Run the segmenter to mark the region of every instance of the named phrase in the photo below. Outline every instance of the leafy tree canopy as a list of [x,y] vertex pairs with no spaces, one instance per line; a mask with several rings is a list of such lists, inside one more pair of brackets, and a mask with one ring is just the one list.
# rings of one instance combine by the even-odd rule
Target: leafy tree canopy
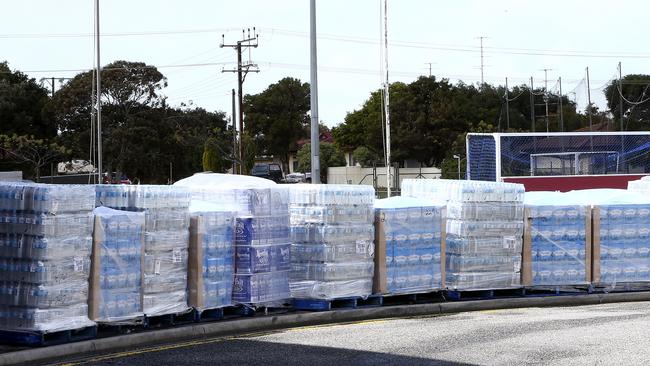
[[287,77],[271,85],[261,93],[254,95],[246,95],[244,99],[245,123],[245,130],[256,140],[259,153],[266,155],[273,155],[280,158],[286,165],[289,153],[296,150],[296,142],[300,139],[308,136],[306,128],[309,124],[310,118],[309,113],[310,107],[309,84],[303,83],[298,79]]

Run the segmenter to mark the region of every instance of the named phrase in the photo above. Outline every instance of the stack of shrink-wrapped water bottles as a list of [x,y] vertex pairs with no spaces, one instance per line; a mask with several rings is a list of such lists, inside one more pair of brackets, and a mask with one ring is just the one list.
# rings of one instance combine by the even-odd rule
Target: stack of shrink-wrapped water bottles
[[93,239],[92,269],[90,279],[89,315],[91,319],[97,322],[114,323],[127,323],[139,321],[143,314],[142,293],[143,277],[145,213],[115,210],[105,207],[99,207],[94,210],[95,220]]
[[221,207],[194,201],[190,207],[191,216],[190,231],[189,274],[188,272],[189,305],[200,310],[217,308],[232,305],[232,296],[234,265],[234,248],[233,244],[234,220],[234,211],[224,211]]
[[553,285],[571,285],[584,284],[590,282],[591,260],[591,206],[572,202],[571,194],[556,192],[530,192],[525,194],[526,220],[526,228],[524,236],[525,243],[523,257],[525,272],[522,276],[524,285],[540,286]]
[[26,330],[42,332],[52,332],[83,327],[95,324],[88,317],[88,281],[92,240],[92,211],[94,207],[94,186],[50,185],[27,183],[0,183],[0,328],[4,330]]
[[442,268],[441,263],[443,243],[444,204],[427,203],[415,198],[405,197],[394,197],[375,201],[375,227],[376,231],[375,250],[375,275],[374,292],[395,294],[421,292],[442,288]]
[[407,179],[402,182],[402,195],[423,199],[443,200],[447,202],[446,249],[446,261],[445,266],[447,287],[455,290],[494,289],[515,287],[520,286],[521,256],[523,229],[523,201],[524,185],[496,182],[414,179]]
[[201,173],[180,181],[174,184],[190,188],[193,200],[216,205],[223,209],[234,212],[235,217],[234,242],[234,281],[232,293],[232,299],[234,303],[270,305],[278,305],[290,298],[289,283],[289,274],[291,263],[290,248],[288,201],[288,186],[278,185],[269,180],[254,177],[207,173]]
[[371,294],[374,266],[373,260],[374,246],[373,211],[374,189],[369,186],[335,185],[301,185],[292,186],[290,192],[290,202],[292,245],[291,295],[296,298],[330,299],[351,296],[366,296]]
[[145,212],[144,276],[143,295],[143,310],[146,316],[155,316],[182,312],[188,309],[187,300],[187,284],[189,229],[189,217],[190,191],[186,187],[146,185],[129,186],[123,185],[99,185],[96,189],[96,205],[121,210]]

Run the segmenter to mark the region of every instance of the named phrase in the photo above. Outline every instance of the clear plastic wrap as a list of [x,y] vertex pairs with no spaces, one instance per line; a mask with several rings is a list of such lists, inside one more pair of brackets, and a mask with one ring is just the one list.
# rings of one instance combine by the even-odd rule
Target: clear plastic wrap
[[375,212],[376,247],[375,256],[375,271],[373,292],[394,294],[420,292],[429,291],[442,288],[442,256],[444,252],[443,235],[444,206],[425,206],[420,202],[412,202],[407,198],[396,197],[377,201]]
[[105,323],[129,323],[138,321],[143,315],[142,297],[143,287],[144,235],[145,217],[144,213],[114,210],[105,207],[101,207],[94,210],[95,222],[93,237],[93,260],[90,281],[89,314],[94,321]]
[[630,204],[598,205],[593,208],[593,226],[594,236],[593,241],[594,261],[593,282],[611,285],[621,282],[643,282],[650,281],[650,223],[647,218],[650,211],[650,204]]
[[191,237],[190,242],[188,283],[189,293],[189,305],[201,310],[232,305],[232,295],[234,271],[234,248],[233,244],[234,238],[234,212],[228,211],[209,211],[204,210],[197,212],[191,212],[192,218],[190,228]]
[[371,294],[374,271],[374,237],[373,216],[374,188],[366,186],[336,185],[315,185],[299,184],[293,186],[289,192],[291,233],[291,267],[290,284],[292,297],[299,298],[331,299],[340,297],[357,296],[365,297]]
[[524,186],[521,184],[497,182],[461,180],[429,179],[404,179],[401,184],[401,191],[403,196],[420,198],[421,199],[443,199],[454,202],[523,202],[524,192]]
[[143,310],[148,317],[182,312],[188,310],[187,299],[187,284],[189,233],[189,208],[191,197],[191,189],[180,186],[144,185],[130,186],[126,185],[97,185],[96,190],[96,204],[120,210],[145,212],[145,237],[143,270],[144,274],[143,293]]
[[274,302],[289,298],[290,294],[289,285],[289,271],[277,271],[273,272],[250,274],[245,274],[235,273],[232,297],[233,295],[233,301],[237,303],[251,303],[256,304]]
[[561,205],[546,204],[542,205],[526,205],[526,228],[524,236],[524,243],[522,275],[522,283],[527,286],[556,286],[585,284],[591,282],[591,212],[589,207],[578,205]]
[[402,182],[402,195],[429,200],[435,199],[447,202],[446,245],[445,272],[446,286],[454,290],[494,289],[520,286],[522,244],[521,239],[524,231],[523,214],[524,185],[518,184],[496,182],[453,180],[407,179]]
[[92,243],[92,211],[94,204],[94,188],[90,186],[54,185],[1,182],[0,187],[0,279],[0,328],[8,330],[24,330],[44,332],[52,332],[89,326],[95,324],[88,317],[88,281]]
[[235,213],[234,249],[234,282],[232,298],[234,302],[251,304],[270,303],[276,304],[290,297],[288,278],[288,260],[291,251],[286,249],[290,243],[289,210],[289,186],[277,185],[272,181],[253,177],[206,173],[198,174],[178,182],[174,185],[187,187],[191,190],[193,199],[205,206],[212,206]]

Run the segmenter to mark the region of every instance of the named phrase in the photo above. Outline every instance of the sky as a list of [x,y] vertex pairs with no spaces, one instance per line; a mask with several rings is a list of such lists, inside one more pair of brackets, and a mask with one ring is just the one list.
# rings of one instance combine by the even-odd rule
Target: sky
[[[602,91],[607,82],[618,75],[618,62],[622,63],[622,74],[649,73],[650,44],[645,38],[649,3],[639,0],[604,1],[600,0],[529,1],[515,0],[388,0],[389,81],[411,82],[421,75],[431,74],[454,82],[477,83],[481,80],[481,50],[479,37],[484,37],[484,82],[503,85],[507,76],[509,85],[529,83],[532,75],[535,88],[544,87],[546,70],[548,90],[558,91],[558,78],[562,77],[562,91],[583,108],[587,102],[586,67],[589,67],[592,100],[601,107],[605,106]],[[236,67],[236,52],[231,48],[220,48],[222,33],[227,44],[241,39],[243,28],[256,27],[259,34],[259,47],[250,50],[250,60],[259,65],[260,73],[249,73],[244,84],[244,94],[258,93],[287,75],[309,83],[309,0],[256,0],[240,1],[204,0],[100,0],[101,61],[104,65],[116,60],[140,61],[157,67],[168,78],[168,86],[163,92],[172,106],[187,103],[213,111],[231,112],[231,89],[236,88],[236,74],[221,71]],[[382,86],[381,6],[384,0],[317,0],[319,118],[330,127],[342,123],[347,113],[360,108],[371,92]],[[66,78],[93,67],[93,0],[0,0],[3,17],[0,27],[0,60],[38,80],[51,77]]]

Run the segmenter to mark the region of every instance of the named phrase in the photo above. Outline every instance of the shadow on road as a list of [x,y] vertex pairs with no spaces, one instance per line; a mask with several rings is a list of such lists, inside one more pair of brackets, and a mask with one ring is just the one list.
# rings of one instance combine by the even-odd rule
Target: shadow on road
[[131,366],[146,365],[282,365],[320,366],[361,365],[375,366],[384,365],[429,365],[452,366],[470,366],[470,364],[453,362],[409,356],[382,353],[338,348],[268,342],[248,339],[235,339],[222,342],[210,343],[172,349],[145,351],[141,353],[118,357],[106,355],[70,363],[74,365],[127,365]]

